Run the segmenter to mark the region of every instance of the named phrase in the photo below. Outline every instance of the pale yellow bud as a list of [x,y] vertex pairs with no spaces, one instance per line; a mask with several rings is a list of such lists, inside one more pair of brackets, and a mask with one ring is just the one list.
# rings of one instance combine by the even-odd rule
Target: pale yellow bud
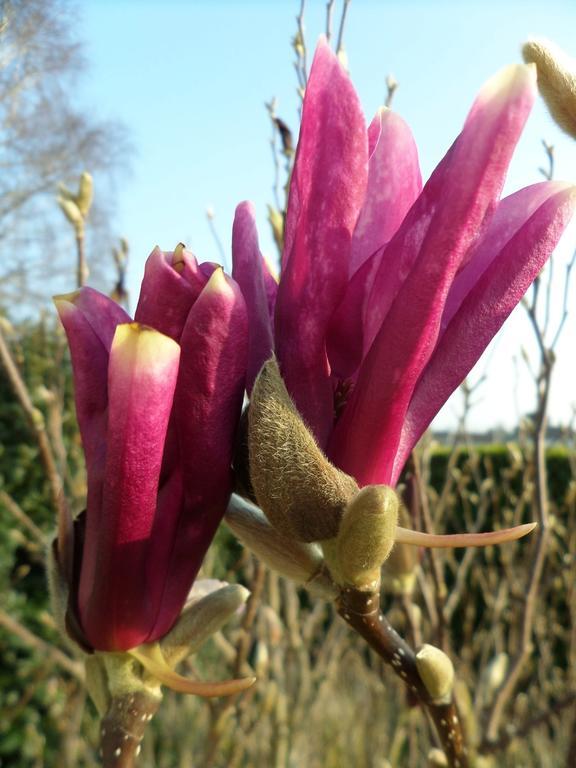
[[79,186],[79,191],[76,200],[77,205],[80,212],[84,218],[88,215],[93,199],[93,178],[89,173],[83,172],[80,177]]
[[337,538],[336,549],[339,573],[344,582],[360,588],[366,588],[379,579],[380,569],[392,549],[398,519],[399,499],[394,489],[383,486],[368,486],[359,491],[349,503],[344,513]]
[[284,238],[284,219],[282,215],[275,207],[268,205],[268,220],[270,224],[275,243],[279,252],[282,253]]
[[77,232],[81,231],[83,229],[84,221],[80,210],[76,202],[59,195],[58,200],[60,207],[67,219],[74,227]]
[[570,57],[554,43],[546,40],[530,40],[521,48],[525,62],[536,64],[539,90],[552,116],[561,129],[576,139],[576,61]]
[[428,762],[428,768],[448,768],[449,763],[445,754],[441,749],[435,747],[429,750],[427,758]]
[[422,681],[432,700],[436,703],[448,703],[451,698],[454,682],[454,667],[448,656],[441,650],[429,644],[425,644],[418,649],[416,656],[416,665]]
[[264,677],[269,665],[269,655],[268,648],[265,642],[261,640],[257,640],[254,655],[253,667],[258,678]]
[[337,56],[338,60],[345,71],[349,72],[349,61],[347,53],[342,45],[337,52]]
[[491,699],[494,693],[500,686],[504,680],[508,667],[509,659],[508,654],[504,652],[500,652],[492,659],[486,668],[483,678],[483,683],[486,690],[486,698]]

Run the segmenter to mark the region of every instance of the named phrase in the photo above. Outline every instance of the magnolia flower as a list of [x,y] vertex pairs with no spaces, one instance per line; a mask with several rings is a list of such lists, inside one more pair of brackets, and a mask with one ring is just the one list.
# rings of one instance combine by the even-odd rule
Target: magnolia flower
[[76,407],[86,460],[88,485],[86,514],[74,522],[74,553],[72,557],[66,537],[61,537],[56,559],[69,581],[68,626],[83,646],[98,651],[126,651],[162,639],[176,624],[205,553],[226,508],[231,490],[231,454],[244,391],[247,353],[247,324],[245,303],[237,285],[213,264],[199,264],[181,245],[171,254],[155,249],[148,259],[134,323],[119,305],[89,287],[55,300],[69,343],[74,374]]
[[336,466],[353,477],[360,487],[374,483],[395,486],[410,452],[443,404],[463,380],[543,266],[573,213],[576,189],[563,182],[540,182],[499,200],[508,164],[536,96],[536,74],[533,65],[509,66],[486,83],[474,103],[461,132],[422,189],[416,147],[408,126],[394,112],[381,108],[367,129],[351,80],[325,42],[319,42],[304,99],[301,129],[290,185],[280,279],[276,292],[260,255],[252,207],[245,202],[238,207],[233,232],[233,274],[246,296],[250,321],[248,383],[250,388],[263,363],[275,352],[287,390],[322,450]]

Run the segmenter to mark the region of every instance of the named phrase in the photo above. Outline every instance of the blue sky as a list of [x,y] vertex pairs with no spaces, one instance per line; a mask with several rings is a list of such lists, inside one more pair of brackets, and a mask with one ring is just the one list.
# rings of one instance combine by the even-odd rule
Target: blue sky
[[[218,260],[218,252],[206,218],[206,208],[212,206],[219,235],[228,254],[234,208],[242,199],[252,199],[258,212],[263,251],[275,255],[266,220],[266,203],[272,201],[273,168],[269,143],[271,130],[264,102],[277,97],[279,114],[296,132],[298,99],[290,40],[294,33],[299,0],[221,1],[85,0],[81,4],[81,31],[90,68],[80,95],[84,104],[100,118],[120,119],[128,126],[136,152],[132,176],[121,184],[116,224],[118,234],[127,237],[131,246],[129,286],[133,299],[137,296],[144,260],[155,244],[169,251],[182,240],[203,260]],[[518,61],[520,44],[530,35],[549,37],[576,56],[576,3],[572,0],[541,2],[427,2],[379,0],[352,0],[344,36],[351,74],[369,120],[384,98],[386,74],[393,73],[400,84],[393,106],[411,125],[419,148],[423,175],[427,177],[459,131],[467,111],[483,81],[505,64]],[[518,316],[491,356],[492,380],[479,391],[483,400],[472,412],[472,426],[515,423],[518,411],[530,410],[532,390],[525,373],[518,379],[511,364],[522,343],[530,347],[528,324]],[[531,117],[512,164],[506,192],[539,180],[537,168],[543,161],[541,138],[555,144],[557,177],[576,181],[576,144],[561,135],[540,103]],[[571,387],[569,367],[559,369],[552,407],[553,418],[566,420],[576,389]],[[308,0],[305,25],[309,57],[325,23],[325,0]],[[567,366],[576,338],[576,306],[563,343]],[[453,423],[457,398],[438,421],[439,427]],[[337,0],[334,19],[339,19],[342,2]],[[575,245],[574,233],[562,252]],[[508,381],[504,397],[502,375]]]

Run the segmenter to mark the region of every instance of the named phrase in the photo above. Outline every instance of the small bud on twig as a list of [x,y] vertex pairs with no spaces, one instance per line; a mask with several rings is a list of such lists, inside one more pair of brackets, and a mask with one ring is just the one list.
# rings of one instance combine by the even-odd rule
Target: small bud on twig
[[345,582],[361,588],[379,579],[380,569],[393,547],[398,517],[399,501],[394,490],[386,486],[367,486],[356,495],[346,508],[337,538],[337,553],[339,570]]
[[434,703],[448,703],[451,698],[454,681],[454,668],[452,662],[444,652],[432,645],[423,644],[416,653],[416,665],[421,678],[431,698]]
[[522,48],[523,57],[526,62],[536,64],[537,70],[538,87],[547,106],[552,116],[561,129],[576,139],[576,61],[570,57],[554,43],[544,40],[529,40]]

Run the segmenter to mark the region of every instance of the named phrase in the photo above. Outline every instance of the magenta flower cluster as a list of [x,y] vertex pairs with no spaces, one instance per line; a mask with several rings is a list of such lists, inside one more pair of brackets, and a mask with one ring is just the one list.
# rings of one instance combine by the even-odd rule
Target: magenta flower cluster
[[249,393],[262,364],[275,352],[290,395],[328,457],[362,484],[396,484],[410,452],[444,402],[465,377],[551,254],[573,211],[576,200],[575,188],[560,182],[537,183],[500,200],[507,167],[536,95],[535,70],[529,66],[510,66],[487,83],[475,101],[461,132],[423,188],[414,140],[405,122],[391,110],[381,109],[367,128],[352,82],[326,43],[319,43],[304,100],[301,130],[290,187],[279,283],[270,273],[260,253],[252,206],[245,202],[237,208],[233,231],[233,281],[212,264],[198,264],[188,251],[153,252],[148,261],[134,323],[113,301],[89,288],[56,301],[71,349],[78,415],[88,471],[87,513],[77,543],[70,607],[86,645],[101,650],[124,650],[162,637],[176,621],[230,496],[233,445],[245,388]]

